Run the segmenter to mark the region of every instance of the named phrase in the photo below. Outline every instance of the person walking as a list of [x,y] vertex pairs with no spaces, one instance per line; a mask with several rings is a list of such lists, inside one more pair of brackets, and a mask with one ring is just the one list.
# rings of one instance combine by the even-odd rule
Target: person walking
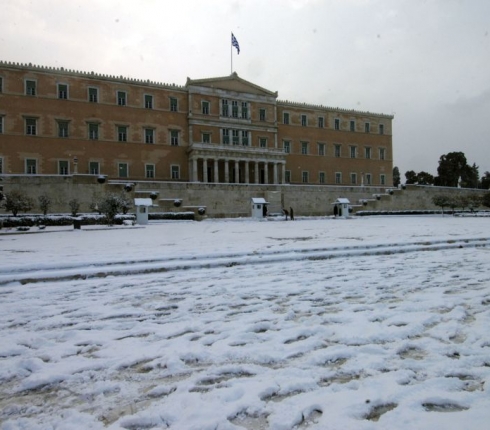
[[289,212],[290,216],[290,220],[292,220],[293,222],[294,218],[294,212],[292,207],[290,207],[290,211]]

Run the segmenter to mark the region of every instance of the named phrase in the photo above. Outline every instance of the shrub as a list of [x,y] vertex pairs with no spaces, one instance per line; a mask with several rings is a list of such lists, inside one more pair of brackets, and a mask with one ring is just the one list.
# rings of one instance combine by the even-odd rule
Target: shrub
[[99,202],[98,207],[101,213],[105,214],[107,221],[110,225],[114,224],[115,217],[119,212],[123,212],[125,215],[132,206],[131,200],[126,195],[122,194],[115,194],[113,193],[106,196]]
[[76,217],[80,207],[80,203],[78,199],[75,198],[71,200],[68,203],[69,206],[71,211],[71,215],[74,217]]
[[[59,215],[52,215],[46,216],[34,215],[13,217],[5,216],[0,216],[0,220],[5,228],[28,227],[39,225],[54,227],[65,226],[69,226],[73,225],[73,216],[66,214],[61,214]],[[81,225],[105,225],[107,222],[105,215],[82,214],[77,217],[80,221]],[[127,215],[117,215],[114,220],[114,224],[120,225],[126,220],[134,221],[136,216],[129,214]]]
[[482,198],[482,205],[486,207],[490,207],[490,192],[488,192],[484,194]]
[[439,207],[441,207],[442,211],[443,215],[444,213],[444,207],[449,207],[452,203],[453,205],[452,200],[450,196],[443,194],[433,195],[432,200],[433,204]]
[[31,198],[21,191],[17,190],[13,190],[6,194],[5,210],[12,212],[13,216],[17,216],[18,212],[27,212],[31,210],[34,206],[34,202]]
[[38,197],[39,205],[39,207],[44,215],[45,216],[46,216],[52,203],[51,199],[48,195],[44,194],[43,194]]

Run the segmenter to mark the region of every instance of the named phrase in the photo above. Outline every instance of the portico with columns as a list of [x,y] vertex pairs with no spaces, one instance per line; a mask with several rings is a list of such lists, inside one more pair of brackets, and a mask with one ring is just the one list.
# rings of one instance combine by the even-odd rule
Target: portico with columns
[[246,147],[236,147],[228,145],[193,143],[188,150],[189,162],[190,182],[214,183],[271,184],[285,184],[285,177],[286,155],[282,149],[269,149]]

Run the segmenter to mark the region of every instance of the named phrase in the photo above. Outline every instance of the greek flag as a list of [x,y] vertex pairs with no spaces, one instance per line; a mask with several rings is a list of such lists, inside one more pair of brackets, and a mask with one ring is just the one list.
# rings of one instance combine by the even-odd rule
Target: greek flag
[[231,40],[232,46],[236,47],[238,55],[240,53],[240,49],[239,44],[237,40],[233,34],[232,32],[231,35]]

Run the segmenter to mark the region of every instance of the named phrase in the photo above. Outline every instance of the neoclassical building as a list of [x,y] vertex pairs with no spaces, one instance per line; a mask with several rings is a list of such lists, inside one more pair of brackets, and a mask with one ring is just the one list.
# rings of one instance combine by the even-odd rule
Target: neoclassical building
[[278,100],[278,94],[242,79],[235,73],[228,76],[206,79],[188,79],[184,86],[48,67],[0,62],[0,175],[106,175],[109,179],[219,183],[264,184],[356,185],[391,186],[393,161],[392,142],[392,115],[374,113]]

